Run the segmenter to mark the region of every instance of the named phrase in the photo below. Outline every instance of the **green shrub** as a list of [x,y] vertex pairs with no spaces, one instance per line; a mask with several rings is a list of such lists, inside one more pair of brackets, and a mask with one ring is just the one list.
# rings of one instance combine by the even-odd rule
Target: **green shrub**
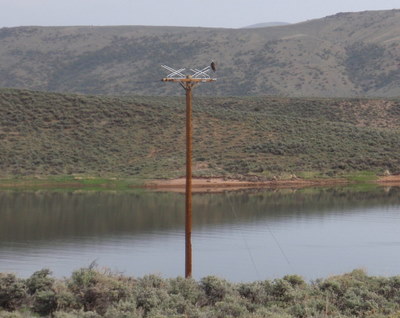
[[114,276],[109,273],[101,273],[98,271],[91,268],[86,268],[73,272],[71,279],[68,283],[68,287],[77,299],[77,302],[80,303],[85,311],[95,311],[100,314],[104,314],[111,305],[127,298],[129,294],[129,282],[118,276]]
[[285,309],[275,305],[271,305],[273,306],[259,308],[254,314],[249,317],[253,318],[292,318],[294,317],[290,314],[285,312]]
[[66,310],[77,309],[81,308],[81,306],[78,302],[78,297],[70,290],[69,290],[64,281],[59,281],[55,283],[54,289],[57,295],[57,310],[59,311]]
[[385,307],[387,304],[386,300],[372,291],[368,290],[365,286],[355,288],[349,288],[343,296],[343,298],[337,306],[344,312],[359,316],[364,316],[369,313],[378,311],[379,307]]
[[104,315],[105,318],[140,318],[141,314],[138,313],[136,308],[137,306],[136,302],[134,300],[130,300],[128,301],[121,301],[107,309],[106,313]]
[[259,304],[263,303],[266,299],[267,297],[265,291],[266,291],[262,283],[258,282],[253,282],[251,283],[242,283],[238,285],[237,289],[239,293],[240,296],[248,300],[250,303],[255,304]]
[[41,315],[48,315],[55,311],[57,308],[57,296],[55,292],[50,290],[42,290],[37,292],[36,292],[33,298],[33,305],[32,310],[37,313]]
[[136,284],[138,287],[145,288],[164,288],[167,286],[168,282],[164,280],[161,276],[152,274],[153,275],[146,275],[141,278],[137,280]]
[[343,293],[341,285],[339,281],[332,279],[328,279],[330,280],[325,280],[319,283],[319,288],[323,291],[337,296],[341,296]]
[[306,304],[302,303],[295,303],[292,307],[291,305],[290,311],[291,315],[295,316],[293,317],[303,318],[308,317],[307,313],[307,309]]
[[205,294],[206,298],[206,303],[209,304],[214,304],[217,302],[222,301],[227,294],[228,294],[232,287],[226,280],[213,276],[208,276],[203,278],[202,278],[200,282],[200,286],[203,290]]
[[16,309],[21,306],[26,299],[27,296],[26,287],[23,280],[18,278],[13,274],[6,274],[0,273],[0,308],[11,311]]
[[138,291],[137,298],[137,307],[144,311],[145,314],[149,313],[150,311],[159,307],[163,301],[165,301],[168,297],[168,295],[161,290],[159,290],[155,288],[149,288],[145,289],[142,289]]
[[400,276],[396,276],[392,277],[383,279],[379,282],[379,288],[378,293],[383,296],[387,299],[389,299],[398,303],[400,303]]
[[170,279],[169,284],[169,294],[176,295],[181,295],[185,300],[194,305],[200,302],[203,297],[204,299],[204,294],[203,290],[199,287],[198,283],[192,278],[187,279],[182,277],[179,277],[174,279]]
[[272,291],[272,295],[276,300],[284,302],[290,302],[294,300],[294,289],[290,282],[284,279],[276,279],[273,284]]
[[283,279],[289,282],[292,286],[293,287],[301,286],[305,286],[306,284],[304,280],[301,276],[297,275],[287,275],[283,277]]
[[0,318],[24,318],[28,316],[23,317],[25,316],[19,312],[9,312],[1,311],[0,309]]
[[82,311],[63,312],[55,312],[53,315],[54,318],[101,318],[102,316],[95,312],[91,311],[84,311],[80,310]]
[[73,313],[65,312],[61,311],[58,311],[53,313],[53,318],[77,318],[77,315]]
[[31,277],[26,280],[26,285],[28,289],[29,294],[33,295],[35,292],[40,291],[51,289],[55,281],[54,278],[48,276],[51,275],[51,271],[47,269],[43,269],[39,271],[37,271],[31,275]]
[[216,302],[214,308],[214,315],[216,315],[212,317],[221,318],[230,318],[243,317],[249,313],[246,308],[245,304],[241,300],[239,297],[235,297],[231,295],[226,297],[225,297],[223,301]]

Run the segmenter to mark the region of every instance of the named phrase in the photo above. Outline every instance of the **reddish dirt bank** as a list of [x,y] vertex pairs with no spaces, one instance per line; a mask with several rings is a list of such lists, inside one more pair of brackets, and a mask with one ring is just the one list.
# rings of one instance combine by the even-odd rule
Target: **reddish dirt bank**
[[386,176],[380,177],[377,181],[379,184],[384,185],[400,186],[400,175],[392,175],[390,176]]
[[[315,186],[341,185],[349,183],[344,179],[320,179],[308,180],[298,179],[284,180],[262,181],[246,181],[233,179],[219,178],[193,178],[192,183],[192,192],[215,192],[227,190],[236,190],[248,188],[299,188]],[[165,179],[157,180],[153,180],[145,184],[146,188],[165,191],[183,192],[185,189],[186,178],[176,178],[178,179],[164,180]]]

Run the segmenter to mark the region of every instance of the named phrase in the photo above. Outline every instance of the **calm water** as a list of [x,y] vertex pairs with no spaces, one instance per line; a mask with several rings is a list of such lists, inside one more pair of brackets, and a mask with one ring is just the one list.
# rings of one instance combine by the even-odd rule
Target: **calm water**
[[[364,268],[372,275],[400,275],[400,188],[393,187],[366,192],[353,192],[343,189],[311,189],[299,191],[275,191],[269,190],[219,194],[198,194],[193,196],[193,272],[196,279],[209,275],[217,275],[233,281],[248,281],[280,277],[289,273],[295,273],[309,279],[347,272],[357,268]],[[41,268],[50,268],[57,277],[69,276],[73,270],[87,266],[95,260],[100,267],[105,267],[137,277],[152,273],[160,273],[164,277],[182,276],[184,272],[184,195],[168,193],[102,192],[22,192],[2,191],[0,197],[0,272],[14,272],[25,278]]]

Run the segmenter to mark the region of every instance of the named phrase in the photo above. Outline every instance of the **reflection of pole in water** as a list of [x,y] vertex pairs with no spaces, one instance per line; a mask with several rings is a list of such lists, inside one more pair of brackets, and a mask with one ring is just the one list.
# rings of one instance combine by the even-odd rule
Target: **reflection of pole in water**
[[171,73],[166,77],[161,80],[165,82],[169,81],[178,83],[186,90],[186,181],[185,204],[185,277],[188,278],[192,276],[192,246],[191,242],[192,222],[192,90],[196,84],[215,81],[217,79],[209,77],[210,66],[207,67],[200,70],[196,69],[191,69],[194,75],[185,75],[182,73],[185,69],[176,70],[163,64],[162,67]]

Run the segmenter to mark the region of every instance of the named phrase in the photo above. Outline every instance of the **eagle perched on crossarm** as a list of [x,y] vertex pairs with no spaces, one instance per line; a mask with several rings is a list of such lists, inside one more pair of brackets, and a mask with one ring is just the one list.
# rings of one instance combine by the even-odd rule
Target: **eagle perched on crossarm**
[[216,70],[216,63],[213,61],[212,61],[210,66],[214,73]]

